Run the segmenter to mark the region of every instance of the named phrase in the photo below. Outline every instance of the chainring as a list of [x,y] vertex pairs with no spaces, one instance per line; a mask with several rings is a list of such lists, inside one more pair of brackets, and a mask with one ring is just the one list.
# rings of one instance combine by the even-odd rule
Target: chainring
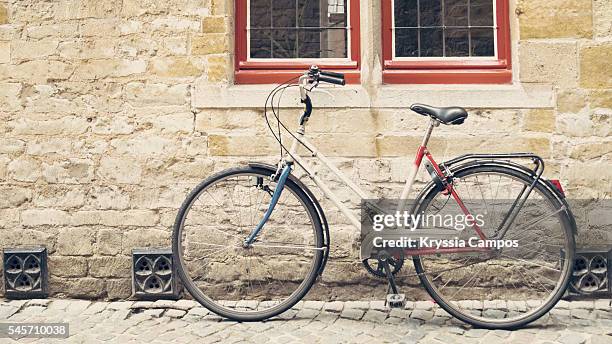
[[[370,258],[362,261],[363,265],[368,272],[376,277],[383,278],[387,277],[380,259],[376,258]],[[392,274],[395,275],[400,272],[403,266],[404,262],[404,254],[400,249],[398,258],[392,256],[387,259],[389,264],[392,268]]]

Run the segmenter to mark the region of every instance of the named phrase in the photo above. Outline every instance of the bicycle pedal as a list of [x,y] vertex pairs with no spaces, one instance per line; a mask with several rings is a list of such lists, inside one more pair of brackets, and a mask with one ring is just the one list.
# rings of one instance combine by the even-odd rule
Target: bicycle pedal
[[406,299],[405,294],[388,294],[387,297],[386,302],[387,300],[387,306],[390,308],[404,308],[406,303]]

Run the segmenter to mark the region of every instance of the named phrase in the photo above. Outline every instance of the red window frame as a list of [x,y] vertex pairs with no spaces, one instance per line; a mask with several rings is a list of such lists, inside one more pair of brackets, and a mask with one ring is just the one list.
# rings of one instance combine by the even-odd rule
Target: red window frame
[[497,40],[497,57],[490,60],[473,60],[433,61],[429,60],[403,61],[393,60],[393,31],[392,0],[382,0],[382,30],[383,52],[383,83],[421,84],[503,84],[512,82],[511,49],[509,14],[509,0],[496,0]]
[[[235,62],[234,83],[239,84],[272,84],[286,81],[292,77],[298,76],[310,67],[314,62],[297,59],[293,62],[268,61],[247,61],[247,10],[248,0],[235,0]],[[349,28],[348,36],[350,40],[350,60],[338,62],[322,60],[316,63],[321,69],[340,72],[345,74],[346,82],[356,84],[360,82],[360,13],[359,0],[348,0],[350,8],[349,19]]]

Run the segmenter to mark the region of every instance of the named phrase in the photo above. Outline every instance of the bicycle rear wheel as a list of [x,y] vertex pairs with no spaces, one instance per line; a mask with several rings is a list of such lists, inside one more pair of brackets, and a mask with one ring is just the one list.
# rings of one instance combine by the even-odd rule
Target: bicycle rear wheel
[[[510,329],[520,327],[541,317],[555,305],[565,292],[572,271],[575,242],[569,212],[564,211],[563,205],[543,183],[538,182],[504,236],[495,239],[507,240],[504,245],[512,245],[512,240],[516,240],[516,247],[504,247],[466,253],[454,253],[414,256],[413,263],[423,285],[435,301],[450,314],[461,320],[477,327],[493,329]],[[496,232],[520,192],[532,183],[533,179],[525,174],[509,168],[490,165],[482,165],[463,169],[455,173],[454,187],[472,214],[482,213],[484,225],[479,226],[487,238],[496,238]],[[460,207],[450,196],[432,186],[424,195],[416,213],[429,214],[462,214]],[[486,243],[471,228],[458,232],[454,230],[448,237],[463,240],[476,237],[472,242],[478,244]],[[489,242],[489,246],[501,244]]]
[[315,281],[322,261],[323,253],[322,227],[316,210],[309,197],[295,182],[288,180],[273,213],[251,247],[243,247],[243,242],[263,216],[277,184],[270,179],[270,171],[253,167],[246,167],[225,170],[205,180],[190,193],[180,209],[173,229],[173,251],[179,274],[186,288],[195,299],[210,310],[224,317],[239,321],[257,321],[272,317],[289,309],[307,293]]

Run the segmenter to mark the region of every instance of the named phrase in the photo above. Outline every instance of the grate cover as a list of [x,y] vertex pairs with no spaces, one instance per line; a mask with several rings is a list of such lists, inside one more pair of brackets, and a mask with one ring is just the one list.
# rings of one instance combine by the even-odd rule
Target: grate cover
[[133,292],[133,296],[138,299],[146,300],[167,299],[178,299],[179,295],[178,284],[178,277],[173,262],[172,253],[170,249],[134,249],[132,253],[133,259],[132,270]]
[[43,247],[34,247],[32,248],[12,248],[3,250],[3,257],[4,279],[5,293],[7,298],[20,299],[45,298],[48,296],[48,277],[47,250]]
[[593,296],[612,296],[612,288],[611,284],[612,274],[612,250],[607,251],[583,249],[584,250],[577,250],[575,255],[574,268],[570,283],[570,291],[575,294]]

